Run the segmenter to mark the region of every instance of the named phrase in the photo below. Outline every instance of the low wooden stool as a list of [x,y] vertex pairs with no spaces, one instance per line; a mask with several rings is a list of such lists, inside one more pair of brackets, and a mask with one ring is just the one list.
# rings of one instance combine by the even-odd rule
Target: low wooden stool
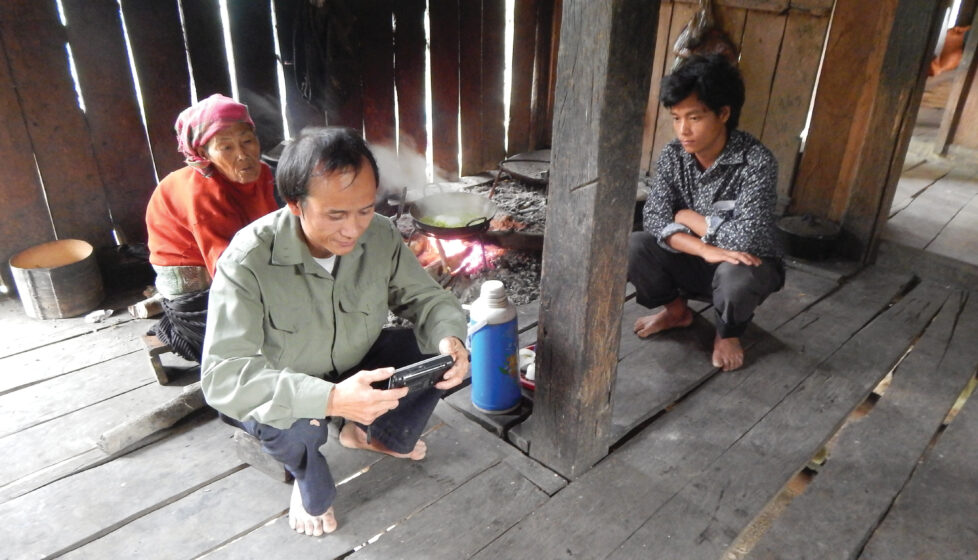
[[233,436],[237,455],[239,459],[274,479],[284,483],[289,483],[294,479],[290,472],[278,461],[262,451],[260,441],[255,437],[240,429],[236,429]]
[[165,385],[169,383],[169,378],[167,373],[160,360],[160,355],[173,352],[172,348],[158,339],[157,335],[144,335],[142,339],[147,351],[149,362],[155,374],[158,381],[161,385]]

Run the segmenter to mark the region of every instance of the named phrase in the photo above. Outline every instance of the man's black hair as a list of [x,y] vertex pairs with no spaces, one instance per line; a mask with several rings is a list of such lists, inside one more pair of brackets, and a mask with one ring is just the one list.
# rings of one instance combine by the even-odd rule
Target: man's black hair
[[353,168],[359,174],[363,165],[363,158],[367,159],[379,185],[379,172],[375,158],[360,134],[351,128],[341,127],[320,127],[304,129],[297,138],[285,147],[278,163],[276,171],[276,181],[279,194],[287,202],[301,203],[308,195],[309,182],[312,177]]
[[660,100],[664,107],[670,108],[678,104],[694,93],[713,112],[718,115],[724,106],[730,107],[730,116],[726,123],[728,132],[737,128],[741,111],[745,98],[745,88],[740,71],[721,55],[712,55],[706,56],[694,55],[673,72],[663,78],[661,83]]

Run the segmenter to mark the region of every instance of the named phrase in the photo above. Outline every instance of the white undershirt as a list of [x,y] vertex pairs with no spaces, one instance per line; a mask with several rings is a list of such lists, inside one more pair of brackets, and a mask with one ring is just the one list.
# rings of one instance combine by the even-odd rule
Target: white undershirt
[[314,260],[325,270],[332,275],[334,272],[335,263],[336,259],[336,255],[331,255],[330,257],[324,258],[319,258],[313,257]]

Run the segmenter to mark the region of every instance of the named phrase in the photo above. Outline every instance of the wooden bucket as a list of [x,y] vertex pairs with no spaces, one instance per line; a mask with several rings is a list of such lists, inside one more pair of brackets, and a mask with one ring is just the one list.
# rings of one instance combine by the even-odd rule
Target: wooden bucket
[[95,308],[104,299],[104,290],[93,247],[83,240],[66,239],[41,244],[23,251],[11,257],[9,263],[21,301],[28,316],[40,319],[54,319],[78,316]]

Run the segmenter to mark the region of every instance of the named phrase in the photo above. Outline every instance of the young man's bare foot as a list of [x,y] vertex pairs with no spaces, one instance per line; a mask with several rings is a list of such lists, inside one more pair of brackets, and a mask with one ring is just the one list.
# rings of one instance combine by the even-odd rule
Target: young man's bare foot
[[713,366],[720,368],[725,372],[735,370],[739,368],[743,365],[744,357],[744,353],[738,337],[725,338],[721,338],[718,334],[715,340],[712,361]]
[[299,533],[303,533],[310,536],[318,536],[335,531],[337,525],[332,506],[322,515],[315,516],[307,513],[302,503],[299,488],[297,480],[293,486],[292,496],[290,501],[289,520],[290,527]]
[[426,454],[426,446],[425,442],[419,439],[414,448],[410,453],[398,453],[391,450],[375,439],[371,439],[369,443],[367,441],[366,432],[351,422],[347,422],[340,431],[339,438],[340,443],[345,447],[357,449],[362,449],[390,455],[397,458],[407,458],[413,460],[420,460],[424,458]]
[[663,310],[656,314],[641,317],[635,322],[634,331],[640,338],[645,338],[659,332],[674,328],[683,327],[687,327],[693,323],[693,314],[683,299],[679,298],[665,305]]

